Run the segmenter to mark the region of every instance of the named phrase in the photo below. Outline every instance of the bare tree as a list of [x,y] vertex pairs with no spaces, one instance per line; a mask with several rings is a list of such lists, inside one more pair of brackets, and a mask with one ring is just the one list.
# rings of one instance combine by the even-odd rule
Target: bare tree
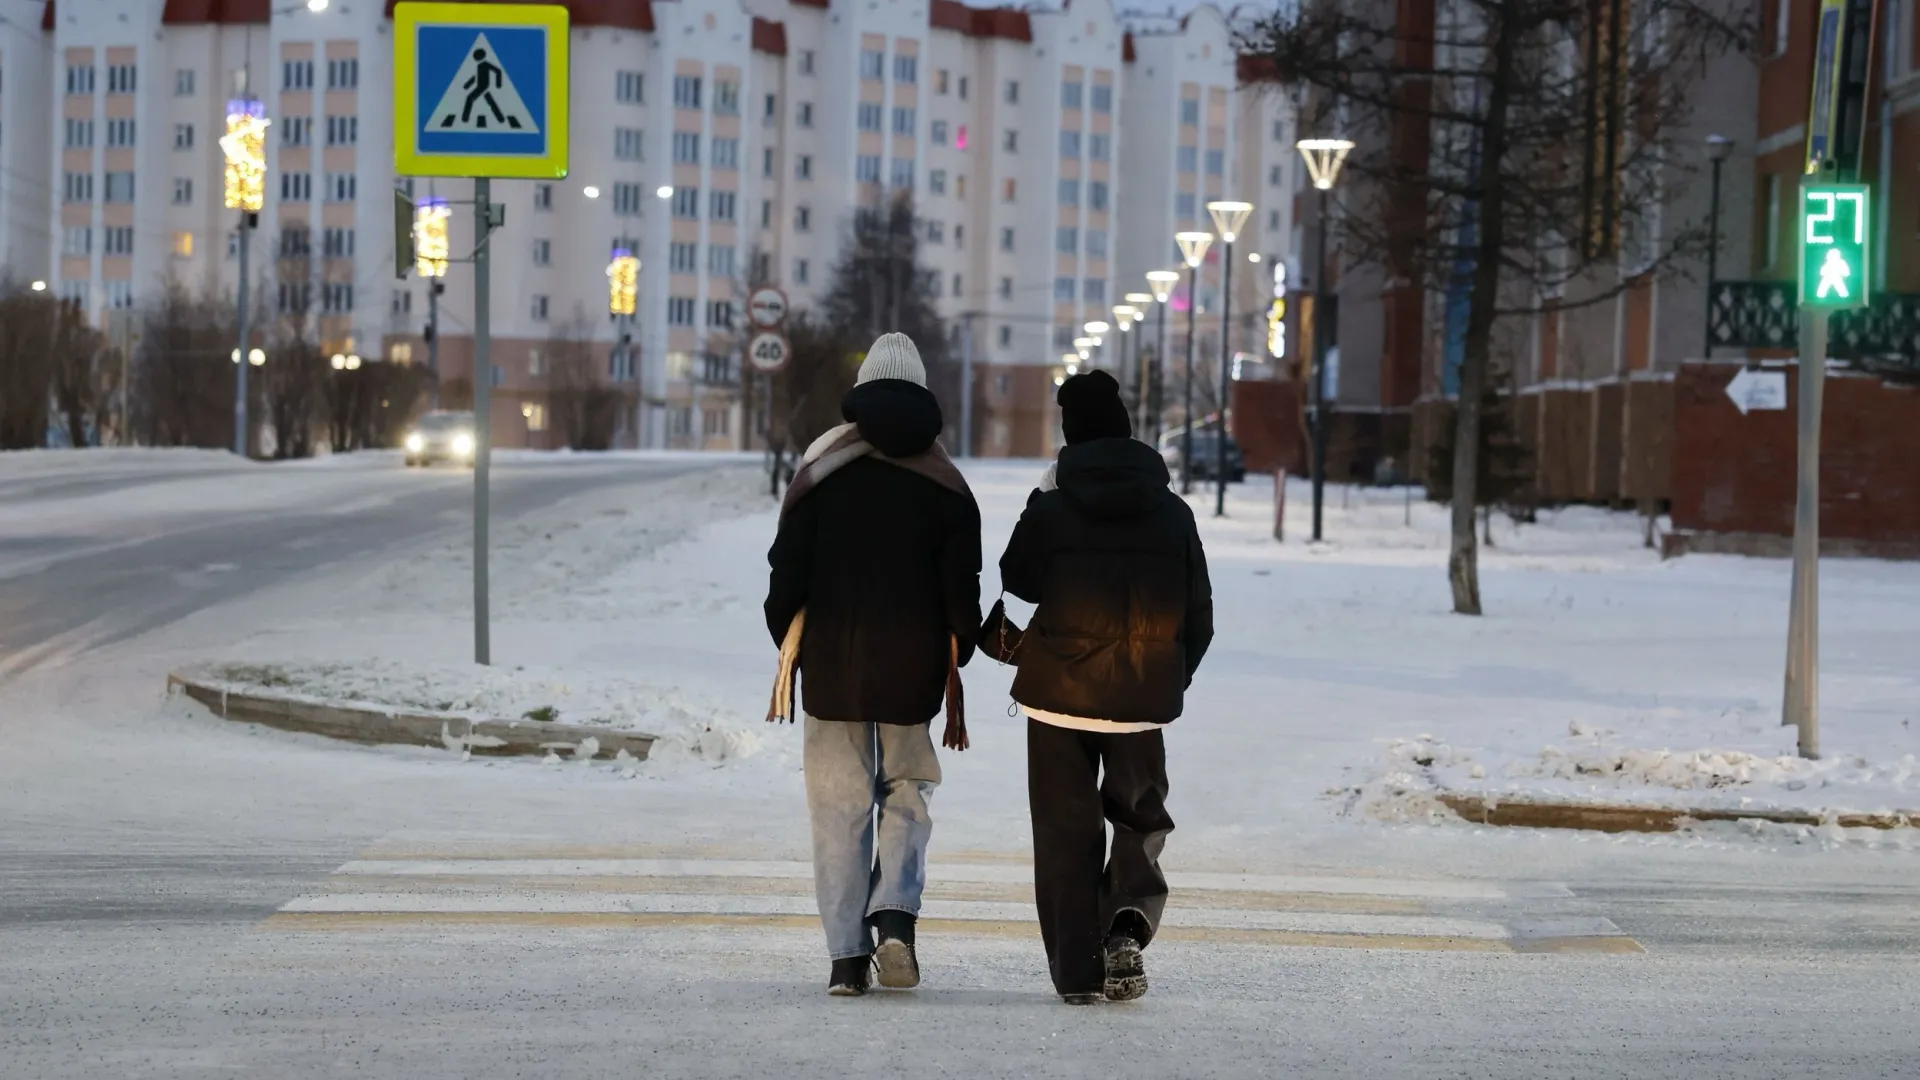
[[133,380],[135,422],[149,445],[220,448],[231,446],[235,375],[232,361],[234,317],[231,305],[210,297],[193,297],[178,282],[168,281],[158,301],[145,311]]
[[1528,319],[1546,312],[1605,301],[1705,250],[1704,222],[1676,221],[1667,198],[1689,179],[1688,157],[1670,152],[1710,64],[1741,49],[1750,4],[1724,0],[1440,0],[1428,25],[1413,20],[1419,6],[1372,0],[1303,0],[1264,18],[1246,34],[1245,49],[1265,57],[1272,79],[1302,95],[1302,131],[1352,134],[1360,141],[1342,184],[1341,263],[1368,262],[1425,290],[1442,310],[1462,311],[1454,442],[1450,579],[1456,613],[1481,613],[1474,517],[1482,409],[1496,336],[1523,332]]
[[78,301],[62,301],[59,306],[55,321],[51,359],[53,371],[53,400],[65,429],[68,446],[79,447],[94,443],[100,426],[99,405],[107,399],[100,380],[107,353],[104,336],[88,326]]
[[315,451],[315,428],[321,413],[328,375],[328,364],[318,345],[302,332],[304,323],[284,323],[282,333],[269,351],[269,360],[262,370],[262,394],[274,437],[273,457],[279,459],[311,457]]
[[7,283],[0,283],[0,450],[42,447],[46,442],[50,416],[49,391],[54,378],[54,351],[59,316],[56,303],[49,297]]
[[951,349],[948,331],[933,303],[935,273],[918,261],[918,239],[923,229],[908,192],[904,190],[877,206],[860,208],[855,213],[832,278],[832,284],[815,314],[822,326],[856,341],[861,352],[882,333],[903,332],[914,341],[927,368],[929,385],[953,426],[959,422],[960,366]]
[[620,417],[632,411],[631,391],[609,381],[594,354],[591,327],[583,311],[577,311],[572,318],[556,325],[544,348],[547,367],[549,420],[567,448],[586,451],[604,451],[611,448]]

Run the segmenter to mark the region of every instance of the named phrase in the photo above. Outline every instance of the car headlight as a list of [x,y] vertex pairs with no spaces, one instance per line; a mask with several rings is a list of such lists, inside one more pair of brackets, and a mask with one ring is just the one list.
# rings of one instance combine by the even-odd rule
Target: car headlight
[[473,454],[475,447],[474,437],[470,434],[463,432],[454,435],[451,445],[455,453],[463,456]]
[[407,434],[404,443],[404,448],[411,453],[419,453],[424,449],[425,440],[418,432]]

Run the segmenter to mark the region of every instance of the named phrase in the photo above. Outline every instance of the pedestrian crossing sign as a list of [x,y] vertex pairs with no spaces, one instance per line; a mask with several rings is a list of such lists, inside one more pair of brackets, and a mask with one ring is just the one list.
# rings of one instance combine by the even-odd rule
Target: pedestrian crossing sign
[[398,174],[420,176],[558,179],[568,175],[568,9],[557,4],[501,4],[402,2],[394,5],[395,60],[394,71],[395,167]]

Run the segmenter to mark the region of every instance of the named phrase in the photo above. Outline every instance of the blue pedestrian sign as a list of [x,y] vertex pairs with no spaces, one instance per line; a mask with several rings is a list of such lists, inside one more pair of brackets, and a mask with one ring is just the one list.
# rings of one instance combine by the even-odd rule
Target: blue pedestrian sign
[[549,4],[401,3],[394,7],[395,63],[394,101],[396,171],[401,175],[554,179],[568,174],[568,18],[565,7]]

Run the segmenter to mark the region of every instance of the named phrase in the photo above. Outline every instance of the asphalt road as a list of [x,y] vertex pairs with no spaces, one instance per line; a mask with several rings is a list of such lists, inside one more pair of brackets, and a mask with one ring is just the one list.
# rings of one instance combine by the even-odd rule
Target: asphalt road
[[[15,572],[0,577],[0,681],[57,655],[70,658],[170,625],[181,618],[345,560],[361,558],[470,526],[473,502],[472,473],[456,469],[406,470],[393,455],[380,454],[324,468],[287,467],[263,477],[259,467],[236,472],[202,465],[172,469],[132,468],[76,477],[28,477],[0,483],[0,506],[27,528],[0,539],[0,560],[15,562]],[[491,477],[492,516],[499,523],[540,510],[575,495],[613,485],[655,482],[705,466],[693,460],[618,458],[602,462],[511,460],[495,464]],[[121,497],[155,509],[150,514],[132,510],[116,523],[119,536],[86,542],[55,530],[35,535],[30,526],[36,513],[78,497],[110,501]],[[184,484],[222,479],[275,488],[263,508],[231,504],[183,519],[167,505],[167,490]],[[296,493],[311,486],[315,498],[303,503]]]

